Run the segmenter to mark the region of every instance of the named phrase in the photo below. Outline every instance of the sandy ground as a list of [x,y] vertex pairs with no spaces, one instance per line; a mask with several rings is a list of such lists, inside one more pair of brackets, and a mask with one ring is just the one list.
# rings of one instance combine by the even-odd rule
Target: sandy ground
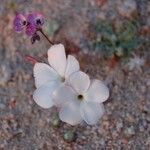
[[[30,1],[26,0],[2,0],[0,3],[0,87],[0,150],[149,150],[150,148],[150,60],[149,62],[150,55],[149,42],[138,48],[133,51],[134,55],[131,54],[128,58],[123,58],[118,61],[114,61],[112,57],[104,58],[100,51],[95,51],[91,46],[93,34],[89,27],[95,24],[98,20],[102,22],[108,20],[114,22],[121,22],[126,19],[129,20],[138,14],[138,21],[145,41],[149,41],[150,11],[150,2],[147,0],[140,1],[128,0],[123,1],[103,0],[78,0],[74,1],[68,0],[34,0]],[[53,41],[62,42],[66,47],[69,53],[73,53],[79,61],[81,66],[82,70],[89,74],[92,78],[97,78],[103,80],[108,85],[111,94],[109,100],[104,103],[106,111],[104,115],[97,125],[91,126],[83,123],[75,127],[69,125],[61,122],[58,127],[53,127],[53,116],[56,115],[56,108],[45,110],[36,105],[32,98],[33,91],[35,90],[33,75],[33,65],[23,59],[25,55],[31,55],[41,61],[47,61],[43,56],[49,47],[49,43],[42,38],[40,43],[31,44],[30,39],[23,34],[18,34],[13,31],[12,26],[12,21],[17,11],[27,13],[30,11],[39,11],[44,14],[47,20],[45,26],[45,30],[49,36]],[[131,67],[130,59],[135,55],[139,57],[145,62],[135,67]],[[75,139],[68,143],[64,138],[64,134],[69,130],[75,132]],[[127,1],[129,6],[126,8],[124,2]]]

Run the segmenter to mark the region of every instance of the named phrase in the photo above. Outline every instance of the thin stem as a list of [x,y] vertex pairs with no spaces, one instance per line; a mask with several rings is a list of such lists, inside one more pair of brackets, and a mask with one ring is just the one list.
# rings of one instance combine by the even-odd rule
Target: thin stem
[[41,28],[37,30],[40,32],[41,32],[41,33],[47,40],[51,45],[55,45],[54,44],[43,31]]

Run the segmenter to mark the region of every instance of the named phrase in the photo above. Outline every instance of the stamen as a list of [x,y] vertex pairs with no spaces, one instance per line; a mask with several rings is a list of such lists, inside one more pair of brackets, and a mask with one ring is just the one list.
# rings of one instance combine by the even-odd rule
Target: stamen
[[37,31],[41,32],[41,33],[47,40],[51,45],[55,45],[54,44],[47,36],[40,27],[39,29],[38,27]]

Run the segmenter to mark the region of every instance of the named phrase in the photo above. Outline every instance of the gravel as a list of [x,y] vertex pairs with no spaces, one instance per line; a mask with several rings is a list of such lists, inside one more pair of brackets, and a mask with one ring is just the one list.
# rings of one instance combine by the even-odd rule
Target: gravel
[[[2,33],[0,37],[0,150],[87,150],[149,150],[150,144],[150,82],[149,59],[150,55],[149,50],[149,46],[143,45],[142,50],[138,49],[133,52],[146,62],[141,66],[139,70],[135,68],[130,70],[128,63],[130,58],[119,60],[113,69],[109,66],[110,60],[102,58],[100,53],[94,53],[90,46],[92,33],[89,35],[89,25],[100,19],[100,21],[109,20],[119,20],[120,22],[126,19],[134,18],[134,14],[138,11],[139,15],[139,24],[148,26],[148,21],[149,6],[147,6],[147,1],[129,0],[119,1],[107,0],[105,3],[100,0],[75,0],[77,1],[66,0],[44,1],[40,0],[26,1],[22,0],[8,1],[2,0],[0,7],[0,32]],[[68,52],[74,54],[80,62],[81,69],[89,74],[93,78],[97,78],[106,82],[110,90],[110,99],[104,103],[106,111],[104,115],[96,126],[89,126],[84,122],[79,125],[74,127],[62,122],[52,116],[56,116],[56,108],[46,110],[41,108],[35,104],[32,98],[33,91],[35,90],[32,70],[33,66],[28,62],[24,60],[24,55],[30,55],[42,61],[46,61],[44,55],[49,47],[49,44],[42,38],[41,42],[33,45],[30,44],[30,39],[22,34],[16,34],[12,29],[12,21],[16,11],[26,12],[34,10],[39,11],[46,15],[47,22],[56,22],[52,25],[55,27],[49,31],[51,39],[55,41],[62,41],[70,51]],[[67,131],[73,131],[70,137],[68,135],[64,137],[73,139],[68,142],[63,138]]]

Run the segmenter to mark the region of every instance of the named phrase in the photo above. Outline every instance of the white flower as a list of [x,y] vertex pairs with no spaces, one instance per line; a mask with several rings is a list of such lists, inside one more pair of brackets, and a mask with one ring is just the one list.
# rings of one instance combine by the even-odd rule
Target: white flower
[[69,85],[65,85],[61,86],[58,90],[53,93],[53,99],[62,104],[62,106],[59,113],[59,116],[61,120],[72,125],[75,125],[79,123],[83,120],[85,120],[88,124],[93,125],[91,124],[96,124],[97,122],[103,114],[104,112],[104,107],[102,103],[103,102],[108,99],[109,95],[109,91],[107,87],[100,80],[96,80],[90,81],[89,76],[83,72],[79,71],[78,71],[74,73],[69,77]]
[[34,71],[35,83],[36,89],[33,95],[33,98],[37,104],[44,108],[49,108],[53,106],[54,104],[52,99],[52,95],[53,91],[57,89],[58,87],[67,82],[68,77],[73,73],[79,70],[79,64],[77,60],[76,60],[74,56],[69,55],[67,59],[66,58],[65,50],[63,45],[62,44],[58,44],[51,47],[48,51],[48,61],[50,65],[50,66],[44,63],[36,63],[34,67]]
[[134,58],[130,58],[128,65],[130,70],[136,69],[140,71],[142,66],[144,65],[145,61],[144,59],[137,57],[139,56],[134,55]]

